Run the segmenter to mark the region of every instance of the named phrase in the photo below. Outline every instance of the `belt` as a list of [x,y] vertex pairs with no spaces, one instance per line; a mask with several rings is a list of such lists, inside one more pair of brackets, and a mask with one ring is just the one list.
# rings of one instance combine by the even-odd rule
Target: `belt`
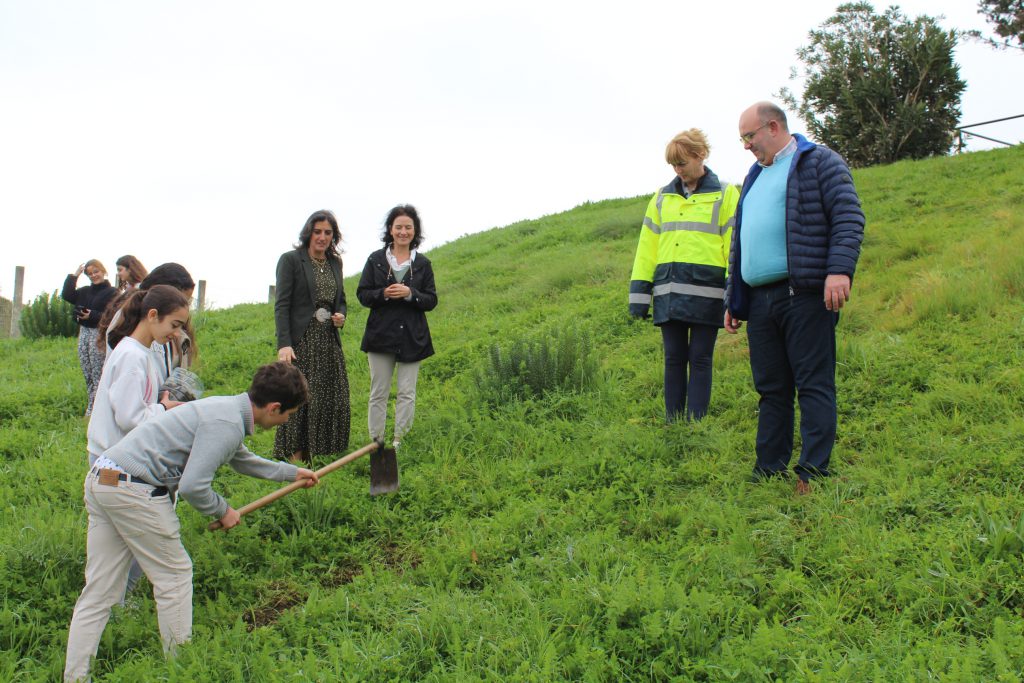
[[[137,483],[152,486],[151,497],[161,497],[169,494],[169,489],[165,486],[155,486],[145,481],[138,477],[134,477],[127,473],[114,470],[101,470],[108,472],[117,472],[117,481],[123,481],[129,483]],[[99,476],[101,468],[93,467],[89,473]]]

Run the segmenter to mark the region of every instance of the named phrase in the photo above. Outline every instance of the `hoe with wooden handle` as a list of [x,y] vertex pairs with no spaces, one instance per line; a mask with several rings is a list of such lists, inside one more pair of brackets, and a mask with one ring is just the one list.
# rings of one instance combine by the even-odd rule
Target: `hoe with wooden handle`
[[[398,474],[396,453],[394,449],[383,448],[381,442],[373,442],[335,461],[316,471],[318,479],[371,452],[371,496],[396,491],[398,487]],[[277,500],[305,486],[305,480],[291,483],[238,509],[240,516],[244,516]],[[208,526],[209,531],[222,528],[220,521],[213,521]]]

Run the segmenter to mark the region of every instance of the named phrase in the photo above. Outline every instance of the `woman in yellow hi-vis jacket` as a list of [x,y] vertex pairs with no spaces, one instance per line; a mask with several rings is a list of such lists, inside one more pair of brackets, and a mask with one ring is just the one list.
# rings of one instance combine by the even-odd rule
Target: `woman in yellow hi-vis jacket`
[[666,146],[666,160],[674,169],[676,177],[651,198],[642,226],[630,283],[629,312],[636,318],[648,318],[653,303],[653,323],[661,329],[664,347],[664,377],[666,418],[670,423],[685,413],[686,419],[699,420],[706,414],[710,400],[713,353],[718,331],[723,325],[724,313],[723,302],[730,241],[739,194],[736,187],[722,183],[704,163],[711,149],[703,132],[694,128],[678,134]]

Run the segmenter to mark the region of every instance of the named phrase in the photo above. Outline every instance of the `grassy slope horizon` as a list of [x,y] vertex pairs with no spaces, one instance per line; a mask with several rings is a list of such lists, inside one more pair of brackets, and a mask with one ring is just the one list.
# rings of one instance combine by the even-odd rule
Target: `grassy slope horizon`
[[[203,517],[180,505],[183,539],[195,563],[195,638],[169,663],[160,654],[152,598],[142,595],[114,615],[100,648],[96,680],[696,680],[707,681],[1020,680],[1024,664],[1024,565],[1021,530],[1024,417],[1024,147],[871,168],[854,172],[869,223],[853,292],[838,329],[839,428],[833,477],[798,499],[790,483],[748,484],[758,401],[750,380],[745,336],[719,335],[710,413],[699,425],[662,423],[660,335],[652,325],[628,320],[625,294],[646,197],[609,200],[467,236],[429,251],[437,276],[440,305],[429,317],[437,354],[422,365],[415,427],[403,444],[401,492],[370,500],[367,464],[361,461],[253,516],[229,535],[207,533]],[[73,340],[2,340],[0,366],[0,594],[0,680],[53,680],[61,672],[68,619],[83,582],[85,519],[81,501],[85,398]],[[490,407],[475,383],[491,344],[547,333],[568,324],[589,333],[603,378],[595,389]],[[242,392],[254,367],[274,359],[272,306],[249,304],[200,315],[201,372],[211,394]],[[358,349],[365,318],[349,277],[350,316],[343,337],[352,391],[352,449],[365,442],[366,359]],[[217,486],[237,507],[275,487],[224,471]],[[253,438],[254,450],[270,453],[272,433]]]

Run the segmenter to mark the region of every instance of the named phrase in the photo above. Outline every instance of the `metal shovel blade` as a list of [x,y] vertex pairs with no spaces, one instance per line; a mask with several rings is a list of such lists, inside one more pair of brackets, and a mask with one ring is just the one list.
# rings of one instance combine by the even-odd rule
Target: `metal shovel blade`
[[380,448],[370,454],[370,495],[375,496],[396,491],[399,487],[399,479],[396,452],[393,448]]

